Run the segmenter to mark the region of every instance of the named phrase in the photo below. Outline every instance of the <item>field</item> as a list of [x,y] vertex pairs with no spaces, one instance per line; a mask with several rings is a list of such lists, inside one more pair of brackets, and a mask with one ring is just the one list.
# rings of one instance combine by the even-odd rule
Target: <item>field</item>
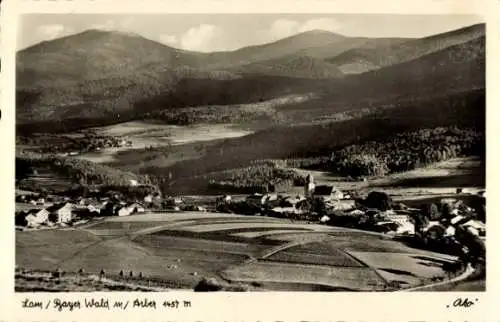
[[[43,231],[16,231],[16,266],[33,270],[48,271],[60,268],[70,274],[82,269],[89,274],[97,274],[103,269],[108,279],[119,279],[119,271],[132,272],[136,276],[140,273],[143,281],[163,281],[168,288],[192,288],[204,277],[209,278],[213,277],[225,283],[248,285],[259,290],[391,290],[395,279],[404,287],[416,286],[447,275],[441,267],[444,262],[455,259],[451,257],[414,249],[381,235],[357,230],[288,221],[274,218],[208,213],[151,213],[126,217],[116,217],[78,228]],[[395,265],[392,270],[384,265],[389,258]]]
[[[144,153],[147,148],[156,148],[169,147],[168,154],[179,150],[185,154],[184,159],[189,159],[186,149],[182,149],[176,148],[176,146],[187,145],[191,144],[199,150],[204,146],[204,142],[212,141],[216,142],[223,139],[234,138],[254,133],[245,127],[228,124],[199,124],[186,126],[162,124],[145,121],[133,121],[103,127],[99,127],[88,129],[101,136],[125,137],[132,142],[132,146],[126,146],[114,148],[107,148],[100,151],[84,153],[77,157],[99,163],[112,164],[116,165],[125,164],[133,164],[138,155],[142,157],[140,161],[144,161]],[[76,132],[71,135],[74,137],[82,136],[82,132]]]

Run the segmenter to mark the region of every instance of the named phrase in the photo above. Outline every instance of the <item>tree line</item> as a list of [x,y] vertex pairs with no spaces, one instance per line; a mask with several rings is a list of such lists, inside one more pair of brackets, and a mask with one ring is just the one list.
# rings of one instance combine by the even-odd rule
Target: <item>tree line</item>
[[397,134],[383,142],[372,141],[361,144],[348,146],[332,153],[329,162],[329,170],[340,172],[354,177],[365,176],[381,176],[391,173],[409,171],[433,163],[447,160],[455,157],[472,156],[485,157],[485,147],[484,134],[476,130],[462,129],[455,127],[439,127],[432,129],[424,129],[414,132],[408,132]]

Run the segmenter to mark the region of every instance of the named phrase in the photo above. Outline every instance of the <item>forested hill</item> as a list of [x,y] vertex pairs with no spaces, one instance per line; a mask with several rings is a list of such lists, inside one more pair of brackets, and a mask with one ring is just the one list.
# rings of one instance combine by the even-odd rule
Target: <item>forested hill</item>
[[355,177],[366,176],[382,176],[389,173],[409,171],[423,166],[461,156],[478,156],[485,161],[485,138],[484,133],[471,129],[452,127],[445,128],[441,127],[432,129],[425,129],[414,132],[406,132],[400,133],[384,141],[371,141],[357,145],[351,145],[333,153],[329,162],[331,170]]
[[[394,99],[438,95],[453,92],[484,88],[484,25],[478,25],[420,40],[352,38],[321,31],[307,32],[272,43],[248,47],[232,52],[198,53],[176,49],[144,38],[138,35],[92,30],[35,45],[17,53],[17,105],[16,120],[19,131],[70,131],[81,127],[103,125],[143,118],[145,114],[196,106],[246,104],[270,100],[293,94],[319,96],[323,114],[332,114],[348,106],[391,104]],[[404,52],[404,59],[396,60],[372,72],[346,77],[339,65],[326,59],[326,52],[343,55],[353,48],[371,49],[388,46],[397,53]]]

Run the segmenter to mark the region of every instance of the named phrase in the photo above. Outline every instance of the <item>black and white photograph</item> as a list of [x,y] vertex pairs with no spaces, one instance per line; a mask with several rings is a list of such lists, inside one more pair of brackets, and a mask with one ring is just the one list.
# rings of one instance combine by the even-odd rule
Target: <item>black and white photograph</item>
[[278,13],[161,13],[153,14],[31,13],[18,16],[15,66],[15,214],[15,280],[15,292],[156,292],[188,290],[196,292],[486,292],[486,70],[486,18],[472,14]]

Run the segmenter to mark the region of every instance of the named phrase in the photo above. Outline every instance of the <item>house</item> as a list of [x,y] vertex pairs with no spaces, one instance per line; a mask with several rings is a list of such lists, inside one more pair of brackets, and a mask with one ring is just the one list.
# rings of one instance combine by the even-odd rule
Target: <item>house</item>
[[412,235],[416,234],[415,233],[415,226],[413,222],[409,221],[401,222],[398,223],[398,227],[396,231],[397,234]]
[[453,236],[455,235],[456,231],[455,227],[451,226],[448,226],[445,231],[445,235],[446,237]]
[[89,204],[86,208],[89,212],[90,213],[100,213],[100,211],[101,209],[91,204]]
[[321,186],[316,186],[314,189],[313,196],[322,198],[326,201],[343,199],[343,193],[332,186],[324,185],[319,185]]
[[125,206],[118,206],[115,210],[115,215],[118,216],[128,216],[132,214],[132,208],[129,208]]
[[218,197],[216,201],[218,203],[226,203],[226,204],[231,202],[232,198],[230,195],[223,195],[225,196]]
[[278,199],[278,195],[275,193],[270,193],[265,196],[266,198],[266,202],[268,202],[277,201]]
[[73,204],[69,203],[63,203],[65,204],[60,204],[54,205],[46,209],[50,213],[49,215],[49,220],[56,223],[66,223],[70,222],[73,218],[73,208],[74,208]]
[[117,215],[117,211],[120,206],[118,204],[111,201],[106,201],[103,205],[100,211],[100,215],[103,216],[112,216]]
[[383,217],[392,222],[398,223],[400,225],[404,225],[411,222],[411,220],[410,216],[403,214],[397,214],[392,211],[392,212],[386,211],[388,212],[382,213],[382,215]]
[[183,199],[179,197],[175,197],[172,199],[174,204],[178,205],[183,203]]
[[276,207],[271,210],[271,211],[277,213],[301,213],[303,212],[299,210],[294,207]]
[[394,230],[396,234],[408,234],[412,235],[415,234],[415,226],[410,216],[406,214],[401,214],[396,212],[392,210],[388,210],[379,214],[387,221],[396,224],[396,229]]
[[130,209],[131,211],[131,213],[141,213],[145,212],[145,208],[140,203],[134,202],[126,205],[126,207]]
[[332,203],[334,211],[335,210],[342,210],[344,211],[354,209],[356,205],[355,204],[354,200],[342,200],[335,202],[329,201],[329,203]]
[[144,197],[144,202],[147,203],[152,203],[153,201],[153,195],[149,194],[148,195]]
[[249,196],[246,199],[247,202],[257,205],[264,205],[266,202],[267,196],[262,194],[256,193],[256,194]]
[[375,223],[375,227],[376,231],[386,233],[393,231],[391,232],[396,232],[398,228],[398,224],[391,221],[380,221]]
[[284,206],[294,206],[300,202],[306,199],[302,196],[296,196],[294,197],[287,197],[284,201]]
[[44,205],[46,201],[45,200],[44,198],[38,198],[35,202],[36,205]]
[[22,212],[16,216],[15,221],[16,221],[16,225],[20,226],[31,227],[35,227],[39,226],[39,225],[47,222],[49,218],[49,212],[45,209],[33,209],[31,210],[26,212]]
[[321,217],[320,220],[321,223],[325,223],[329,221],[330,221],[330,217],[329,217],[325,215]]
[[269,212],[272,217],[276,217],[281,218],[288,217],[292,216],[297,218],[295,219],[299,219],[298,215],[299,216],[304,215],[305,211],[300,210],[295,208],[296,207],[276,207],[269,211]]
[[349,215],[354,216],[360,216],[365,214],[365,212],[361,210],[357,209],[355,209],[353,210],[348,212]]
[[472,231],[473,231],[476,236],[484,236],[486,233],[486,225],[482,222],[477,220],[471,219],[463,224],[463,225],[467,230]]

